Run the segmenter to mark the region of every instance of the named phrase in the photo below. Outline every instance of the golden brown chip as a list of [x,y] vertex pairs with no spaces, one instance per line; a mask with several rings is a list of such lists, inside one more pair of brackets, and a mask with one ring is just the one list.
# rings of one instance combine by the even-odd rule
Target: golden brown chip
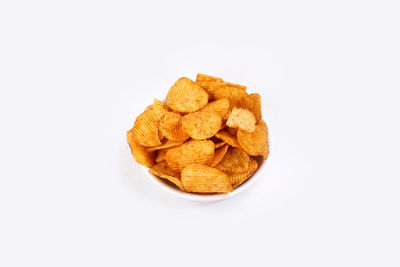
[[154,99],[153,107],[152,109],[153,115],[156,121],[160,121],[162,117],[163,117],[165,113],[169,112],[167,105],[156,99]]
[[254,94],[250,94],[249,97],[251,99],[252,105],[252,109],[250,109],[254,114],[256,118],[256,122],[258,123],[262,118],[262,113],[261,98],[260,94],[256,93],[252,93]]
[[179,189],[184,190],[184,189],[181,182],[179,173],[175,171],[168,167],[167,163],[164,161],[158,163],[150,169],[149,168],[149,172],[153,174],[162,178],[166,179],[176,185]]
[[182,119],[182,123],[183,129],[188,135],[194,139],[200,140],[207,139],[213,136],[218,132],[220,128],[222,123],[221,116],[217,113],[213,111],[200,111],[198,112],[192,113],[185,115]]
[[217,149],[225,145],[227,143],[223,142],[217,142],[219,143],[215,143],[215,149]]
[[155,160],[157,163],[163,161],[165,161],[166,153],[168,150],[166,149],[161,150],[157,151],[157,155]]
[[166,102],[169,107],[174,110],[180,112],[194,112],[199,110],[207,104],[208,100],[208,96],[207,92],[202,89],[199,85],[187,78],[179,78],[170,89],[167,95]]
[[240,145],[248,154],[252,156],[256,156],[260,155],[264,157],[265,160],[268,156],[268,130],[267,126],[264,121],[260,121],[255,130],[252,134],[242,130],[238,130],[237,137]]
[[148,152],[146,147],[143,146],[134,141],[133,138],[132,133],[133,135],[133,130],[131,130],[127,132],[127,139],[128,143],[131,148],[131,153],[134,158],[138,163],[147,167],[152,167],[155,163],[155,152]]
[[210,166],[213,167],[215,167],[222,159],[227,152],[230,145],[226,144],[224,146],[220,148],[215,150],[215,153],[213,161]]
[[250,158],[250,161],[248,169],[244,172],[243,173],[239,173],[227,174],[227,175],[229,178],[233,187],[234,188],[235,188],[241,184],[254,174],[258,167],[258,165],[257,161],[252,158]]
[[165,113],[160,122],[159,127],[160,130],[163,135],[168,139],[174,141],[184,141],[188,139],[189,135],[183,130],[182,119],[181,115],[177,113],[172,112],[169,112]]
[[246,131],[250,133],[254,132],[256,127],[256,120],[254,114],[250,111],[246,109],[238,108],[233,108],[233,109],[226,123],[228,127],[237,128]]
[[145,113],[147,111],[151,111],[153,109],[153,105],[150,105],[145,108]]
[[242,103],[249,100],[246,100],[248,96],[246,92],[246,91],[239,88],[227,86],[226,86],[216,90],[214,93],[214,97],[216,100],[225,98],[228,99],[230,106],[230,110],[234,107],[243,107],[247,103]]
[[207,75],[199,73],[198,73],[196,78],[196,82],[214,81],[222,81],[222,79],[217,77]]
[[219,132],[215,134],[215,138],[216,137],[220,139],[227,143],[231,146],[234,147],[239,148],[240,146],[239,144],[236,136],[232,135],[225,131],[219,131]]
[[200,164],[210,165],[213,160],[214,156],[215,145],[212,141],[206,140],[202,141],[196,140],[191,140],[177,147],[172,148],[167,151],[166,156],[166,160],[169,167],[176,171],[181,171],[185,167],[191,164],[197,163]]
[[221,193],[232,192],[232,187],[229,179],[225,173],[214,168],[209,167],[201,164],[192,164],[187,166],[182,170],[181,177],[182,184],[185,190],[190,192],[209,193]]
[[175,147],[180,145],[183,144],[184,141],[174,141],[166,139],[168,140],[164,141],[162,145],[161,146],[153,147],[146,149],[149,151],[154,151],[164,149]]
[[237,134],[237,130],[239,129],[235,128],[228,127],[227,130],[230,135],[236,136]]
[[221,81],[205,81],[201,82],[195,82],[209,94],[209,95],[211,99],[214,95],[214,92],[220,88],[221,88],[227,85],[225,82]]
[[214,167],[226,173],[240,173],[244,172],[248,169],[250,160],[249,154],[248,156],[246,152],[236,148],[229,148],[222,160]]
[[162,145],[159,137],[158,126],[157,122],[153,116],[152,111],[146,111],[137,117],[132,130],[132,134],[133,140],[140,144],[144,146],[150,147]]
[[225,120],[228,119],[229,113],[230,108],[228,99],[223,98],[209,103],[201,110],[204,111],[214,111],[218,113],[221,117],[221,118]]
[[246,86],[241,85],[228,82],[226,82],[226,85],[232,87],[238,88],[242,90],[246,90]]

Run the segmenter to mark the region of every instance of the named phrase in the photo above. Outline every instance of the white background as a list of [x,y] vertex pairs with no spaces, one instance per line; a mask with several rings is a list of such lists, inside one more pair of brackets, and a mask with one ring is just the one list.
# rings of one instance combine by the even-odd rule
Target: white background
[[[0,266],[400,266],[399,172],[400,9],[397,1],[158,1],[0,1],[0,18]],[[247,85],[248,92],[261,92],[265,119],[270,127],[273,148],[267,173],[252,187],[231,199],[215,203],[195,203],[169,195],[151,183],[131,157],[124,135],[133,124],[135,118],[155,97],[162,98],[176,79],[183,76],[194,78],[198,72],[219,76],[226,80]]]

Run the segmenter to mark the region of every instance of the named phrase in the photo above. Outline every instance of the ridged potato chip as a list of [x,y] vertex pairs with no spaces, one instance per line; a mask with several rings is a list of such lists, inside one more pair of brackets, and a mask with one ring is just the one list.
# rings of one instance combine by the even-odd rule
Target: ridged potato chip
[[229,148],[222,160],[214,167],[226,173],[240,173],[244,172],[248,169],[250,160],[250,158],[248,154],[240,149],[234,148],[230,147],[232,148]]
[[168,139],[174,141],[184,141],[188,139],[189,135],[184,131],[182,123],[182,117],[180,114],[172,112],[169,112],[165,113],[161,120],[159,124],[159,128],[162,134]]
[[233,83],[227,82],[226,83],[227,87],[228,86],[237,88],[242,90],[246,90],[246,86],[241,85]]
[[161,102],[160,100],[154,99],[153,103],[153,107],[152,109],[153,115],[156,120],[156,121],[160,121],[164,114],[170,111],[167,105]]
[[227,174],[227,175],[229,178],[233,187],[234,189],[245,181],[252,176],[257,169],[258,168],[258,164],[257,161],[252,158],[250,158],[250,161],[248,169],[245,172],[241,173],[237,173]]
[[197,140],[201,140],[210,138],[216,134],[219,130],[221,126],[222,122],[221,116],[217,113],[213,111],[200,111],[192,113],[183,116],[182,121],[182,126],[184,131],[192,138]]
[[162,143],[162,145],[155,147],[148,148],[147,150],[151,152],[152,151],[160,150],[162,149],[166,149],[178,146],[184,143],[182,142],[184,141],[176,141],[168,140],[168,139]]
[[220,115],[222,119],[227,120],[229,116],[229,112],[230,108],[228,99],[223,98],[209,103],[201,110],[204,111],[212,111],[216,112]]
[[251,99],[252,105],[252,109],[250,109],[253,113],[255,116],[257,124],[262,118],[262,111],[261,98],[260,94],[256,93],[252,93],[254,94],[249,94],[249,98]]
[[228,84],[222,81],[205,81],[203,82],[195,82],[208,93],[210,98],[213,98],[214,96],[215,91],[219,89],[220,88],[224,87]]
[[149,111],[151,111],[153,109],[153,105],[150,105],[146,107],[144,111],[144,112]]
[[167,151],[166,156],[166,160],[170,168],[176,171],[181,171],[185,167],[191,164],[197,163],[199,164],[210,165],[214,158],[214,154],[215,146],[213,142],[208,140],[203,141],[195,140],[191,140],[177,147],[172,148]]
[[134,125],[132,129],[132,135],[134,140],[138,143],[144,146],[150,147],[162,145],[159,136],[158,124],[153,115],[151,111],[146,111],[139,115],[136,119]]
[[204,165],[198,164],[192,164],[187,166],[182,170],[181,177],[182,184],[185,190],[189,192],[208,193],[223,193],[232,192],[232,187],[229,179],[225,173],[213,168]]
[[217,142],[219,143],[215,143],[215,149],[217,149],[225,145],[227,143],[223,142]]
[[219,131],[219,132],[215,134],[215,138],[216,137],[222,140],[227,143],[231,146],[233,147],[240,148],[240,146],[239,144],[236,136],[232,135],[225,131]]
[[238,108],[233,108],[233,109],[226,123],[227,125],[228,126],[234,128],[238,128],[244,131],[246,131],[250,133],[254,132],[256,127],[256,120],[254,114],[250,111],[246,109]]
[[197,84],[191,80],[187,78],[179,78],[170,89],[167,95],[166,100],[167,105],[173,110],[180,112],[194,112],[199,110],[205,106],[208,102],[208,93]]
[[134,131],[130,130],[127,133],[127,140],[129,145],[131,149],[131,153],[134,158],[138,163],[147,167],[152,167],[155,163],[155,152],[151,152],[147,151],[147,148],[141,145],[134,141],[133,136],[133,132]]
[[214,81],[222,81],[222,78],[220,78],[216,77],[203,74],[199,73],[198,73],[196,78],[196,82]]
[[247,92],[239,88],[227,86],[224,87],[220,88],[214,92],[214,97],[216,100],[225,98],[228,99],[230,106],[230,110],[234,107],[242,107],[248,103],[244,103],[244,101],[248,102],[249,101],[247,97],[248,97]]
[[223,158],[227,152],[230,145],[226,144],[224,146],[215,150],[214,158],[213,161],[210,166],[213,167],[215,167]]
[[176,185],[179,189],[184,190],[180,178],[180,174],[169,168],[166,162],[162,161],[153,166],[149,171],[150,173],[162,178],[166,179]]
[[268,156],[269,151],[268,146],[268,130],[267,126],[264,121],[260,121],[255,130],[252,134],[242,130],[238,130],[237,137],[240,145],[248,154],[252,156],[256,156],[261,155],[265,160]]
[[167,149],[162,149],[164,150],[159,150],[157,151],[156,160],[155,158],[156,163],[158,163],[162,161],[165,161]]

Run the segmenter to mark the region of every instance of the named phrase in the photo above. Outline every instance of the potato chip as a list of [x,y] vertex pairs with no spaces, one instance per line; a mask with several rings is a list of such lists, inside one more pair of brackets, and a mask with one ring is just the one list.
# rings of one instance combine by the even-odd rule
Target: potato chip
[[153,116],[152,111],[146,111],[139,115],[136,119],[134,125],[132,134],[133,140],[142,145],[147,147],[158,146],[162,144],[159,138],[158,128],[158,124],[156,120],[155,120]]
[[175,171],[168,167],[167,163],[164,161],[158,163],[150,169],[149,170],[150,173],[159,177],[166,179],[176,185],[179,189],[184,190],[184,189],[181,182],[179,173]]
[[266,159],[268,155],[268,130],[267,126],[264,121],[260,121],[255,130],[252,134],[242,130],[238,130],[237,137],[240,145],[248,154],[252,156],[256,156],[261,155]]
[[227,131],[230,135],[235,136],[237,135],[237,130],[239,129],[235,128],[228,127],[227,130]]
[[144,112],[148,111],[153,110],[153,105],[150,105],[146,107],[144,111]]
[[234,107],[243,107],[243,101],[248,101],[247,98],[247,94],[244,90],[234,87],[226,86],[216,90],[214,93],[214,97],[216,100],[225,98],[228,99],[230,106],[230,110]]
[[227,143],[223,142],[217,142],[219,143],[215,143],[215,149],[217,149],[225,145]]
[[194,139],[200,140],[207,139],[215,135],[219,130],[221,126],[222,122],[221,118],[219,114],[213,111],[197,111],[199,112],[192,113],[185,115],[182,119],[182,123],[183,129],[188,135]]
[[208,93],[199,86],[199,85],[187,78],[179,78],[170,89],[167,95],[166,100],[167,105],[172,109],[179,112],[194,112],[199,110],[205,106],[208,102]]
[[208,140],[203,141],[195,140],[191,140],[177,147],[172,148],[167,151],[166,156],[166,160],[169,167],[176,171],[181,171],[185,167],[191,164],[197,163],[200,164],[210,165],[214,158],[214,154],[215,146],[213,142]]
[[148,148],[147,150],[151,152],[152,151],[154,151],[164,149],[175,147],[180,145],[183,144],[184,141],[176,141],[168,140],[168,139],[162,143],[162,145],[155,147]]
[[228,127],[237,128],[246,131],[250,133],[254,132],[256,127],[256,120],[254,114],[250,111],[246,109],[238,108],[233,108],[233,109],[226,123]]
[[232,192],[232,187],[229,179],[225,173],[213,168],[200,164],[192,164],[187,166],[182,170],[181,177],[182,184],[185,190],[189,192],[210,193],[221,193]]
[[246,86],[241,85],[228,82],[226,82],[227,87],[228,86],[237,88],[242,90],[246,90]]
[[245,181],[252,176],[257,169],[258,168],[258,164],[257,161],[252,158],[250,158],[250,161],[248,169],[244,172],[243,173],[239,173],[227,174],[227,175],[229,178],[233,187],[234,189]]
[[240,148],[240,146],[238,142],[237,137],[232,135],[225,131],[219,131],[219,132],[215,134],[215,138],[216,137],[220,139],[227,143],[231,146],[233,147]]
[[215,81],[213,82],[218,81],[222,81],[222,79],[217,77],[207,75],[198,73],[196,78],[196,82]]
[[180,114],[172,112],[169,112],[165,113],[160,122],[159,127],[160,130],[163,135],[168,139],[174,141],[184,141],[188,139],[189,135],[184,131],[182,123],[182,118]]
[[134,158],[138,163],[147,167],[152,167],[155,163],[155,153],[153,152],[148,152],[146,147],[143,146],[134,141],[133,136],[133,130],[131,130],[127,132],[127,139],[128,143],[131,148],[131,153]]
[[222,119],[227,120],[229,115],[229,112],[230,108],[228,99],[223,98],[209,103],[201,110],[204,111],[212,111],[216,112],[220,115]]
[[152,111],[153,113],[153,115],[156,121],[160,121],[164,114],[170,111],[167,105],[156,99],[154,99]]
[[255,116],[257,124],[262,118],[262,113],[261,98],[260,94],[256,93],[252,93],[254,94],[250,94],[249,97],[251,99],[252,105],[252,109],[250,109],[253,113]]
[[232,148],[229,148],[222,160],[214,167],[226,173],[240,173],[244,172],[248,169],[250,160],[249,154],[248,156],[247,153],[240,149],[234,148],[230,147]]
[[165,161],[167,149],[161,149],[163,150],[159,150],[158,149],[157,154],[155,161],[158,163],[162,161]]
[[210,98],[213,98],[214,96],[215,91],[221,88],[226,86],[228,84],[222,81],[204,81],[202,82],[195,82],[208,93]]
[[222,159],[227,152],[230,145],[226,144],[224,146],[220,148],[215,150],[215,152],[213,161],[210,166],[213,167],[215,167]]

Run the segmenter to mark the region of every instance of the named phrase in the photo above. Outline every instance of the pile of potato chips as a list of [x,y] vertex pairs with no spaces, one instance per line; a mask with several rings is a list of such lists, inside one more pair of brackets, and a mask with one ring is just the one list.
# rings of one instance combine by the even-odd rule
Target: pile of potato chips
[[132,129],[127,132],[127,140],[134,158],[138,163],[150,168],[149,172],[174,184],[178,188],[186,192],[201,193],[222,193],[231,192],[254,174],[258,167],[258,161],[267,159],[269,153],[267,125],[262,121],[261,102],[261,96],[257,93],[247,94],[245,86],[226,82],[219,78],[198,73],[196,83],[187,78],[181,78],[175,82],[168,92],[165,103],[155,99],[152,105],[148,106],[143,113],[137,117]]

